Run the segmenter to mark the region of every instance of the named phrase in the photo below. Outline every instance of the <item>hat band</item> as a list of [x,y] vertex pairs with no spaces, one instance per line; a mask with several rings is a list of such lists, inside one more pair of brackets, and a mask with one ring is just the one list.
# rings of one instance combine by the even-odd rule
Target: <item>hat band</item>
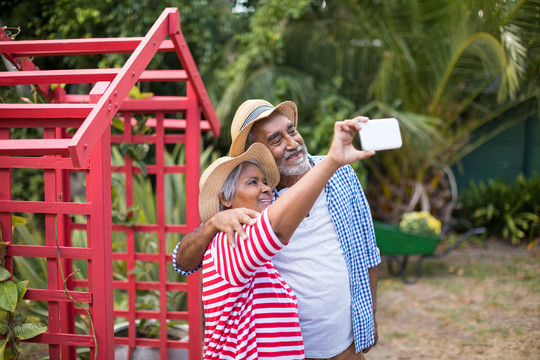
[[254,120],[262,113],[267,110],[271,110],[274,108],[271,106],[265,105],[261,105],[252,111],[241,126],[241,130],[243,129],[250,123]]

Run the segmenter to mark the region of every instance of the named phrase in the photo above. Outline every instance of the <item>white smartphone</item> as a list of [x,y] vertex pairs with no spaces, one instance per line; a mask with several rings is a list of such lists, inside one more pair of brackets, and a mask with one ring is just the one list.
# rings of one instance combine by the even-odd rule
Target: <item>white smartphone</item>
[[361,130],[359,130],[359,134],[362,150],[366,151],[373,150],[377,151],[382,150],[396,149],[402,147],[402,140],[398,121],[394,118],[385,118],[383,119],[370,119],[365,123],[361,123]]

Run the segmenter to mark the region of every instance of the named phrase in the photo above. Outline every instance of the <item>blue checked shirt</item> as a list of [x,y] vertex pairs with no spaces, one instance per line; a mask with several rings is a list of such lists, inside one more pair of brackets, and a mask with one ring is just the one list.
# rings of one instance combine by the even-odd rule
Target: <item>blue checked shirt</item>
[[[373,307],[369,280],[368,269],[376,266],[381,262],[380,253],[376,243],[370,209],[355,172],[350,166],[344,166],[339,169],[329,181],[325,187],[327,195],[328,208],[335,226],[341,245],[348,269],[351,293],[351,301],[354,337],[357,352],[374,344],[374,328]],[[322,155],[309,158],[315,164],[322,160]]]
[[[369,280],[368,269],[376,266],[381,262],[380,253],[376,243],[370,209],[358,179],[351,166],[343,166],[334,174],[325,187],[327,198],[328,207],[337,232],[348,268],[352,300],[351,301],[354,337],[357,352],[374,344],[374,328],[373,307]],[[178,243],[173,252],[173,266],[175,270],[184,275],[189,275],[198,270],[201,266],[191,271],[185,272],[177,268],[176,261]],[[322,160],[324,156],[309,156],[310,161],[315,164]]]

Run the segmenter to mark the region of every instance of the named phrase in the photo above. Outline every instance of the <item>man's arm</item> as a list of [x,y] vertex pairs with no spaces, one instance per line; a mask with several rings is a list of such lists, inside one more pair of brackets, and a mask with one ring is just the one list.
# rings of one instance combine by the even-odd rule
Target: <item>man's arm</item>
[[220,231],[225,232],[230,243],[234,248],[234,232],[238,233],[242,239],[246,239],[247,235],[243,229],[241,224],[248,224],[252,225],[255,217],[260,214],[254,210],[243,208],[220,211],[196,229],[185,235],[178,246],[176,256],[176,267],[183,272],[188,272],[196,269],[201,264],[205,252],[209,244],[215,235]]
[[369,268],[368,271],[372,301],[373,310],[374,328],[374,335],[375,339],[373,345],[363,350],[364,353],[366,353],[377,344],[378,340],[378,327],[376,319],[377,303],[377,295],[378,273],[378,266],[374,266],[376,267]]

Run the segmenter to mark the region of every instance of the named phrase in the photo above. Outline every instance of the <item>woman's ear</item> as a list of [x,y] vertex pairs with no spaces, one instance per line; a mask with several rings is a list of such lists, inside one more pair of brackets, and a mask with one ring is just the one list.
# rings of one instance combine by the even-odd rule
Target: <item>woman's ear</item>
[[219,196],[219,201],[222,206],[227,209],[229,209],[232,205],[233,204],[229,201],[225,201],[223,198],[223,194],[220,193]]

